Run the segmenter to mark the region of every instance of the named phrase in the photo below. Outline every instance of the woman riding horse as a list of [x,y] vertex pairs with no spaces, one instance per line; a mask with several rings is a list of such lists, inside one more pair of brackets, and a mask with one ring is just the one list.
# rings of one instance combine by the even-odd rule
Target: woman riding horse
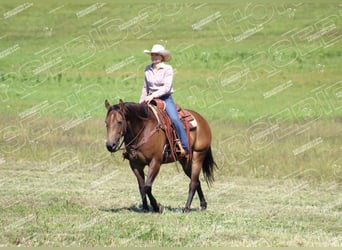
[[163,46],[158,44],[155,44],[150,51],[146,49],[144,52],[150,55],[152,63],[145,68],[145,78],[139,103],[148,103],[155,98],[163,100],[165,104],[165,109],[176,129],[177,133],[180,138],[180,142],[178,145],[182,157],[188,157],[189,152],[187,135],[185,130],[178,116],[177,110],[174,102],[172,97],[173,89],[173,70],[172,66],[165,64],[164,62],[171,60],[171,53],[167,50],[165,50]]

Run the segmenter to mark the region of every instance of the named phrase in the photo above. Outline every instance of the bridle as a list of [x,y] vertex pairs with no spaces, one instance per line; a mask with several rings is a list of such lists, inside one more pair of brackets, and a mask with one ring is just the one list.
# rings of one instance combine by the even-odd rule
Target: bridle
[[[119,142],[115,147],[112,152],[113,153],[117,152],[118,151],[123,149],[122,146],[124,142],[124,135],[126,134],[127,126],[127,122],[125,118],[124,114],[121,110],[117,110],[113,109],[109,111],[107,116],[109,116],[110,113],[114,111],[117,112],[121,113],[120,114],[123,118],[122,130],[120,131],[120,135]],[[120,141],[121,139],[121,143]]]

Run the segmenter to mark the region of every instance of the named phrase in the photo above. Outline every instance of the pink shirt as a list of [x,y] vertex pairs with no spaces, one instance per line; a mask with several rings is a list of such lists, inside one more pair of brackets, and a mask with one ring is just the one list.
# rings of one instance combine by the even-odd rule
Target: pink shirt
[[151,94],[156,98],[160,97],[166,94],[170,94],[173,93],[173,88],[172,84],[173,78],[173,67],[164,63],[161,63],[157,71],[158,72],[153,72],[153,69],[152,64],[147,66],[145,69],[145,77],[141,95],[140,100],[139,102],[142,103],[147,95]]

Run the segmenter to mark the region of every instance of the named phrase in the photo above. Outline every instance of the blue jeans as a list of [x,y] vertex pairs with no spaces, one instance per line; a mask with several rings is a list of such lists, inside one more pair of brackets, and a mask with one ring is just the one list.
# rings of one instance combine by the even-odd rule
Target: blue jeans
[[174,125],[176,129],[177,133],[180,138],[182,146],[186,153],[187,154],[189,153],[188,142],[186,132],[180,119],[179,119],[177,110],[175,104],[171,95],[167,95],[160,98],[161,99],[165,102],[165,109],[170,118]]

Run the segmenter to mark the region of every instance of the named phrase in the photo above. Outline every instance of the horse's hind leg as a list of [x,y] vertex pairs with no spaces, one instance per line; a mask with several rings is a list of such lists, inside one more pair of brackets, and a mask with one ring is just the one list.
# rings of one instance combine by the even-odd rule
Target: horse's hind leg
[[198,197],[199,195],[201,209],[202,211],[206,210],[207,206],[207,203],[204,197],[203,191],[202,190],[200,180],[197,188]]
[[198,193],[202,210],[205,210],[207,205],[206,201],[205,201],[203,193],[199,179],[200,174],[203,161],[201,154],[201,153],[194,152],[191,167],[183,165],[184,172],[190,177],[190,180],[188,197],[184,210],[184,212],[188,212],[190,211],[190,207],[195,193],[197,191]]
[[198,182],[196,181],[191,180],[190,185],[189,183],[189,188],[188,197],[184,210],[184,212],[188,212],[190,211],[190,207],[194,196],[194,194],[197,188]]
[[[188,199],[185,206],[184,212],[189,212],[190,210],[190,208],[194,195],[195,192],[196,191],[197,191],[200,201],[201,210],[203,211],[206,210],[207,206],[207,203],[204,197],[204,195],[201,186],[201,182],[198,180],[197,184],[192,182],[192,180],[189,186],[189,192]],[[197,186],[197,188],[196,189],[195,187]],[[194,192],[193,190],[195,188]],[[195,186],[192,186],[193,185]]]

